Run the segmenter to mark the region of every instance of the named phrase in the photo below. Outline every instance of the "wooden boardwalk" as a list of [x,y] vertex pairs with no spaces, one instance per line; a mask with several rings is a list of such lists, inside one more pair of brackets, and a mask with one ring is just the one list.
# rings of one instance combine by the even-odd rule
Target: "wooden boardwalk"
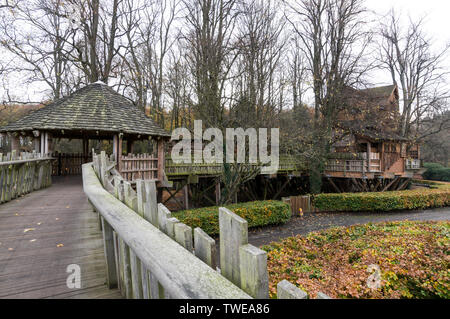
[[[106,287],[106,269],[104,257],[102,235],[98,225],[97,215],[93,212],[83,192],[81,176],[56,178],[50,188],[37,191],[5,204],[0,205],[0,298],[121,298],[117,289],[111,290]],[[68,289],[66,282],[68,275],[66,269],[69,264],[78,264],[81,268],[81,289]]]

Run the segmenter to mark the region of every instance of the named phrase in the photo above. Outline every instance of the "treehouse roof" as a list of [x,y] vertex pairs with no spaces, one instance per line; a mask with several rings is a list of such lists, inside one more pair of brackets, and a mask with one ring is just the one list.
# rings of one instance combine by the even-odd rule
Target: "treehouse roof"
[[0,128],[0,133],[11,132],[23,132],[36,130],[51,131],[58,130],[65,131],[86,132],[121,133],[148,136],[162,136],[167,137],[171,135],[168,132],[161,128],[150,118],[146,116],[144,111],[136,106],[131,100],[120,94],[107,85],[102,82],[97,82],[88,85],[78,90],[71,94],[25,116],[18,120]]
[[337,126],[344,131],[346,131],[358,136],[365,137],[371,140],[376,141],[386,141],[405,142],[410,140],[401,136],[395,132],[386,130],[376,125],[376,123],[370,122],[363,122],[355,120],[341,121]]

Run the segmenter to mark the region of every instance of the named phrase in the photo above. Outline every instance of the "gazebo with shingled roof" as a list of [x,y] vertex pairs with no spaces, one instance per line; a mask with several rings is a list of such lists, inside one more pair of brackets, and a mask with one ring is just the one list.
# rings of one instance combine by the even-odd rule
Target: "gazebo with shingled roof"
[[[103,82],[98,82],[87,85],[71,94],[25,116],[18,120],[0,128],[0,134],[7,134],[10,138],[12,150],[20,151],[19,137],[29,137],[33,139],[34,150],[44,155],[52,154],[52,139],[56,138],[79,139],[83,140],[83,156],[87,159],[89,152],[89,140],[113,140],[113,152],[119,171],[126,179],[131,180],[138,178],[149,178],[163,181],[164,175],[164,142],[171,137],[169,133],[160,127],[129,99],[114,90]],[[148,155],[128,156],[122,154],[124,141],[129,153],[133,153],[133,142],[141,140],[142,141],[152,139],[157,142],[157,154]]]

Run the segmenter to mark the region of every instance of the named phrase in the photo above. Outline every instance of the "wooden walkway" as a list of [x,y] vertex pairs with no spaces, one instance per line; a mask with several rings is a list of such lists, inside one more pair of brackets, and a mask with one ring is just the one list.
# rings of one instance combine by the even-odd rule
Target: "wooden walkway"
[[[92,210],[83,192],[81,176],[55,178],[50,188],[37,191],[5,204],[0,205],[0,298],[121,298],[117,289],[111,290],[106,287],[106,269],[104,257],[102,235],[99,229],[97,216]],[[81,268],[81,289],[68,289],[66,282],[68,275],[66,269],[69,264],[78,264]]]

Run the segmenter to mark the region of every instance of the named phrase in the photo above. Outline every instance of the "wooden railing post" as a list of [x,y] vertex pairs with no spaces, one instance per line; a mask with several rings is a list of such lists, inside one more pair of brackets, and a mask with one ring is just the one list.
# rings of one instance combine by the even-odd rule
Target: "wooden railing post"
[[133,298],[136,299],[142,299],[143,297],[143,293],[141,269],[141,265],[140,261],[134,252],[130,249],[130,256],[131,272],[132,280]]
[[116,260],[114,248],[114,241],[113,230],[109,224],[105,221],[103,217],[101,219],[102,224],[103,236],[104,251],[106,263],[107,273],[107,284],[109,288],[116,288],[118,284]]
[[157,164],[158,168],[157,177],[158,181],[162,182],[164,180],[164,176],[165,156],[164,144],[165,145],[164,139],[160,138],[157,143],[158,155],[158,162]]
[[212,268],[216,270],[216,244],[214,239],[212,238],[200,228],[194,228],[194,239],[195,255]]
[[258,299],[269,299],[269,283],[267,265],[267,253],[264,251],[252,245],[248,244],[240,247],[239,251],[240,255],[240,262],[241,288],[251,296]]
[[232,212],[226,208],[220,206],[219,211],[220,244],[220,266],[222,275],[239,287],[241,286],[240,261],[240,255],[239,250],[240,246],[248,244],[248,225],[247,221]]
[[286,280],[282,280],[284,281],[279,282],[277,286],[277,299],[307,299],[308,297],[307,293],[297,287],[288,281]]

